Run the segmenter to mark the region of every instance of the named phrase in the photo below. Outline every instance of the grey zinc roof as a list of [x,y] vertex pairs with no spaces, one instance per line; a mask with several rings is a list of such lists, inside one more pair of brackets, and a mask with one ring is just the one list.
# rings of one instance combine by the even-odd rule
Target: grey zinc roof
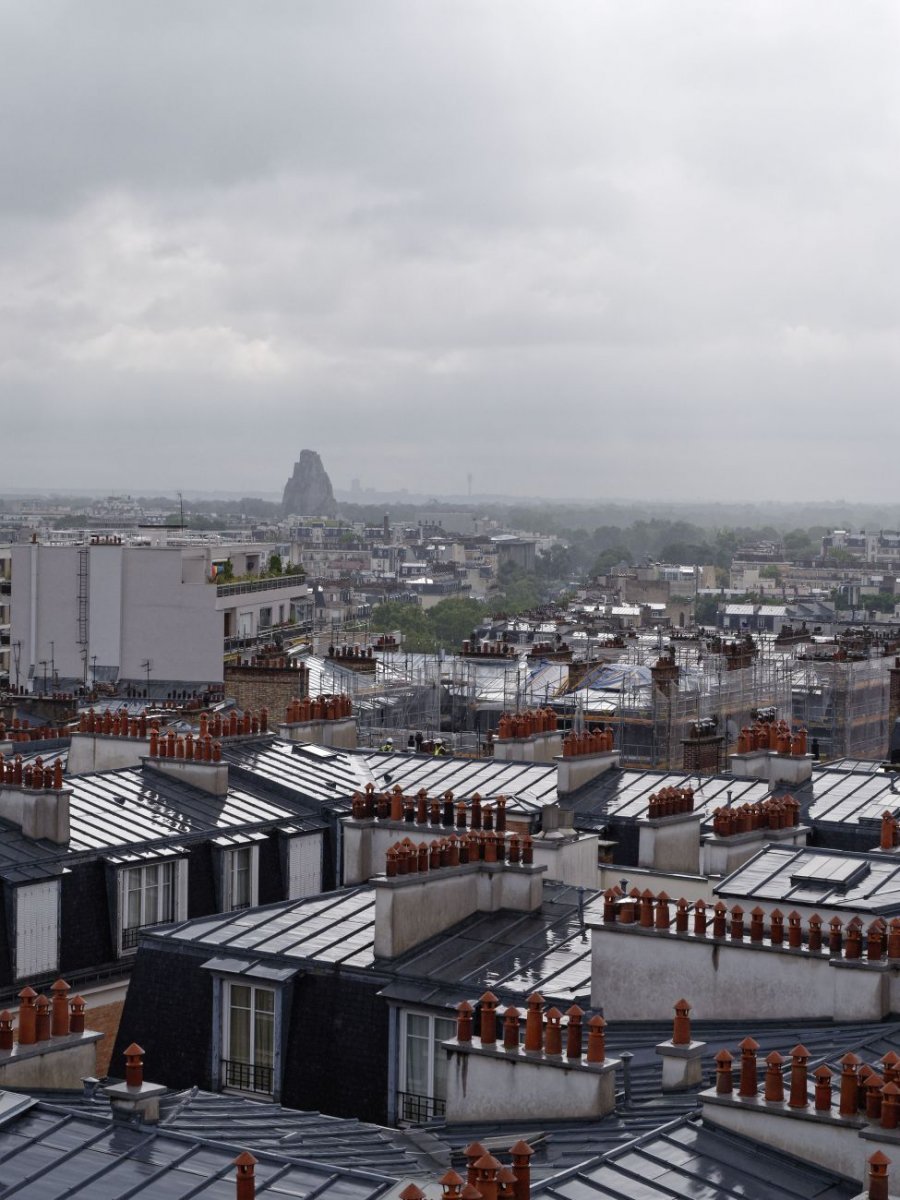
[[[155,1127],[137,1127],[40,1103],[0,1124],[0,1160],[4,1165],[0,1195],[38,1200],[58,1200],[62,1195],[77,1200],[119,1200],[124,1196],[160,1200],[200,1197],[204,1200],[235,1200],[235,1169],[232,1162],[244,1146],[210,1142]],[[322,1192],[342,1200],[363,1200],[383,1194],[393,1181],[382,1175],[260,1152],[257,1156],[256,1176],[257,1190],[269,1197],[310,1197]]]
[[484,798],[505,795],[516,799],[520,807],[539,809],[543,804],[555,802],[557,795],[557,768],[555,764],[535,764],[499,761],[494,759],[440,758],[399,753],[370,752],[364,755],[365,761],[377,787],[399,785],[406,793],[414,793],[423,788],[433,796],[439,796],[449,788],[457,799],[467,799],[477,792]]
[[[356,1120],[287,1108],[275,1103],[224,1093],[209,1093],[196,1087],[185,1091],[173,1091],[161,1097],[159,1128],[201,1140],[216,1140],[226,1130],[230,1140],[256,1153],[262,1149],[290,1158],[401,1177],[413,1173],[441,1173],[450,1164],[450,1150],[437,1136],[420,1133],[411,1136],[403,1130],[383,1127]],[[79,1114],[110,1119],[110,1104],[101,1087],[91,1093],[28,1090],[30,1096]]]
[[665,787],[684,787],[689,785],[695,789],[694,808],[711,819],[714,808],[762,801],[769,793],[768,785],[759,781],[735,779],[729,775],[705,776],[690,775],[683,771],[645,770],[613,768],[584,786],[567,799],[566,806],[574,807],[578,828],[597,828],[612,820],[639,820],[647,817],[650,796]]
[[723,1130],[705,1125],[697,1115],[668,1124],[612,1152],[533,1186],[532,1196],[576,1200],[717,1200],[727,1197],[740,1197],[744,1200],[844,1200],[859,1195],[859,1185]]
[[362,755],[305,743],[292,743],[278,739],[262,739],[223,744],[223,758],[236,773],[242,774],[256,785],[268,786],[301,802],[306,800],[346,807],[351,796],[372,780],[372,775]]
[[216,796],[158,772],[126,769],[67,778],[66,786],[70,788],[70,842],[66,845],[27,838],[13,824],[0,820],[0,876],[12,883],[59,871],[66,863],[78,857],[137,846],[248,827],[288,824],[298,832],[323,828],[322,819],[294,804],[283,804],[237,788],[229,788],[225,796]]
[[[558,883],[545,883],[543,906],[537,914],[507,911],[475,914],[439,936],[390,961],[374,959],[375,888],[368,885],[234,913],[200,918],[150,933],[147,937],[192,944],[212,956],[224,955],[257,961],[275,959],[296,963],[316,962],[351,969],[370,969],[389,983],[384,993],[392,998],[444,1006],[490,989],[502,997],[523,999],[536,989],[553,1001],[588,1004],[590,992],[590,937],[579,916],[579,889]],[[585,909],[600,893],[584,888]]]
[[714,890],[721,898],[738,898],[779,905],[804,904],[844,910],[851,913],[891,916],[900,914],[900,859],[894,856],[811,847],[794,848],[768,845],[721,882]]
[[831,763],[827,767],[814,770],[809,782],[794,793],[808,811],[808,819],[817,823],[859,824],[868,822],[873,825],[873,846],[878,840],[878,824],[885,809],[900,812],[900,790],[894,790],[900,782],[893,773],[876,773],[866,769],[836,768]]

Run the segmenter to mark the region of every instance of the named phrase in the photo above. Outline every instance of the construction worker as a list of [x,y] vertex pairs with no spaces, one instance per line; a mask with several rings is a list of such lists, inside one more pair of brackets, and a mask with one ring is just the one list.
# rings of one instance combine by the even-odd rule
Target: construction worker
[[437,738],[434,743],[434,747],[433,756],[446,756],[446,750],[444,746],[443,739]]
[[381,750],[384,752],[393,752],[394,746],[392,738],[387,738],[381,746]]

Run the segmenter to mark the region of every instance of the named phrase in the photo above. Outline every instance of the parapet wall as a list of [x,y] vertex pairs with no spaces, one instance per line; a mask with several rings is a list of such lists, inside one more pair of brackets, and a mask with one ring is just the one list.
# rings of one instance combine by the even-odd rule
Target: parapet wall
[[592,1000],[610,1019],[659,1020],[669,1015],[658,986],[661,977],[673,991],[690,992],[696,1019],[759,1019],[763,1014],[788,1013],[797,1018],[851,1021],[879,1020],[900,1010],[900,918],[889,925],[876,918],[865,931],[859,917],[845,923],[835,916],[824,931],[822,918],[812,917],[805,925],[799,913],[791,912],[786,920],[777,908],[768,914],[756,907],[746,928],[743,910],[736,904],[730,911],[719,901],[708,922],[706,903],[678,900],[673,922],[668,896],[645,894],[621,898],[612,890],[604,895],[604,920],[589,920],[592,931]]

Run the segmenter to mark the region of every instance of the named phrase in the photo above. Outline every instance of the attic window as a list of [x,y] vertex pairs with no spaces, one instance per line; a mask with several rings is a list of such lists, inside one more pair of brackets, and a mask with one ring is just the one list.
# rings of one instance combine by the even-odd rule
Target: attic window
[[791,886],[799,886],[844,892],[855,886],[869,874],[871,868],[868,862],[822,855],[810,855],[802,860],[797,871],[790,875]]
[[339,754],[329,748],[309,743],[293,743],[292,748],[293,754],[312,758],[318,761],[330,761],[338,758]]

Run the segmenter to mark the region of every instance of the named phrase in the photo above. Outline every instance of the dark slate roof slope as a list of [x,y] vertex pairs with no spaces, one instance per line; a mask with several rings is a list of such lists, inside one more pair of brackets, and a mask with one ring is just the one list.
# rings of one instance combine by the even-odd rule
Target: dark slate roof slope
[[375,888],[365,885],[234,913],[213,915],[146,933],[146,939],[190,943],[213,955],[245,960],[276,959],[291,963],[308,961],[357,969],[373,968],[379,977],[390,980],[383,994],[395,999],[453,1007],[462,998],[493,989],[503,1000],[519,1002],[536,989],[555,1003],[589,1002],[591,938],[583,920],[591,903],[598,903],[599,893],[553,882],[544,884],[542,910],[532,913],[515,912],[477,913],[438,936],[389,961],[374,959]]
[[633,821],[647,818],[650,796],[665,787],[684,787],[690,785],[695,789],[694,808],[711,819],[714,808],[762,801],[769,793],[768,784],[755,780],[739,780],[729,775],[703,776],[691,775],[683,771],[645,770],[625,768],[612,768],[596,779],[588,782],[566,799],[566,806],[574,809],[576,827],[588,829],[602,828],[609,821]]
[[628,1143],[665,1123],[679,1118],[696,1109],[697,1096],[691,1094],[670,1099],[664,1105],[621,1107],[601,1119],[586,1121],[531,1121],[460,1123],[449,1125],[434,1120],[426,1127],[451,1145],[453,1168],[465,1176],[465,1147],[475,1141],[481,1142],[487,1151],[503,1162],[510,1147],[519,1139],[526,1141],[535,1152],[530,1162],[532,1181],[549,1178]]
[[[233,1160],[245,1146],[213,1143],[156,1127],[134,1126],[74,1112],[40,1102],[29,1110],[0,1124],[0,1160],[4,1164],[0,1195],[35,1200],[58,1200],[62,1195],[77,1200],[114,1200],[127,1196],[151,1200],[180,1200],[189,1196],[212,1200],[235,1200],[235,1171]],[[256,1170],[257,1190],[269,1197],[309,1197],[323,1192],[345,1200],[372,1200],[391,1188],[393,1181],[386,1176],[261,1152]]]
[[270,737],[250,740],[236,740],[233,744],[223,743],[222,756],[237,777],[242,777],[255,788],[269,788],[292,799],[348,809],[350,797],[374,779],[362,755],[306,743],[293,743]]
[[797,848],[769,844],[739,867],[713,889],[722,898],[739,898],[765,905],[811,905],[831,909],[842,909],[863,917],[867,914],[889,916],[900,914],[900,859],[885,854],[837,850],[818,846]]
[[702,1123],[696,1115],[662,1127],[615,1151],[532,1186],[532,1196],[573,1200],[723,1200],[727,1197],[740,1197],[744,1200],[845,1200],[860,1194],[859,1185],[746,1139]]
[[486,798],[503,795],[515,800],[518,807],[539,811],[542,805],[555,802],[557,798],[557,768],[555,764],[540,764],[483,759],[476,759],[379,752],[365,752],[364,760],[378,788],[398,785],[407,793],[414,793],[423,788],[432,796],[438,796],[447,790],[452,790],[456,799],[465,800],[477,793]]
[[[399,1178],[409,1174],[442,1173],[450,1163],[450,1148],[434,1134],[382,1127],[357,1120],[327,1116],[320,1113],[286,1108],[278,1104],[224,1093],[220,1094],[193,1088],[186,1091],[172,1091],[161,1098],[159,1129],[183,1134],[199,1141],[225,1138],[254,1152],[265,1150],[287,1157],[339,1167],[373,1171]],[[27,1095],[77,1114],[110,1119],[110,1101],[99,1087],[94,1093],[28,1090]]]

